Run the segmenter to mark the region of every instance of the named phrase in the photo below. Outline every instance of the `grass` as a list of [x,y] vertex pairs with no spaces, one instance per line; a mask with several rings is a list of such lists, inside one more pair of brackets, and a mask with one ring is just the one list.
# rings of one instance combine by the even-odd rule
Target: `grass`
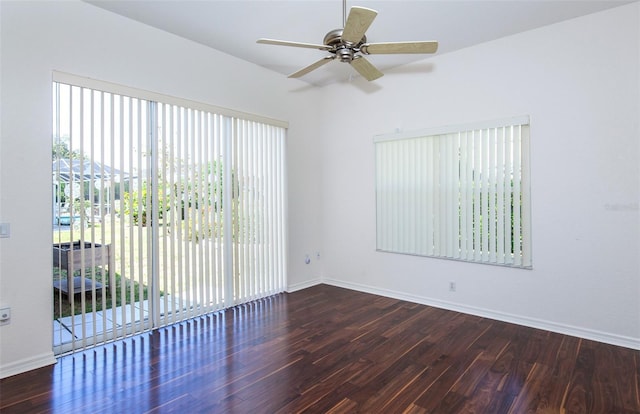
[[[90,292],[84,293],[84,312],[89,313],[149,299],[146,259],[146,231],[130,231],[128,224],[122,232],[120,220],[117,220],[112,227],[110,222],[94,224],[83,229],[70,226],[58,226],[53,233],[53,243],[62,243],[80,240],[102,244],[112,244],[112,254],[114,258],[115,289],[107,287],[108,275],[111,270],[104,271],[99,267],[85,270],[85,276],[90,279],[95,277],[95,281],[103,284],[105,294],[103,298],[103,291],[97,291],[94,306]],[[53,289],[54,306],[53,319],[73,315],[80,315],[83,311],[83,299],[82,294],[77,294],[70,298],[65,294]],[[67,278],[67,271],[53,267],[53,279]],[[116,229],[116,234],[112,235],[112,229]],[[122,257],[123,248],[125,253]]]
[[[95,274],[95,281],[102,283],[104,287],[104,291],[96,291],[95,306],[92,297],[92,292],[86,292],[84,299],[84,309],[82,294],[77,294],[70,297],[54,288],[53,293],[54,309],[53,318],[56,319],[73,315],[78,315],[82,313],[90,313],[121,306],[125,304],[138,302],[148,299],[148,286],[125,278],[123,279],[120,274],[115,273],[115,296],[112,288],[108,287],[106,281],[108,282],[109,272],[102,272],[101,268],[96,268],[93,273]],[[67,278],[66,271],[62,271],[58,276],[54,276],[54,278]],[[94,276],[90,270],[86,272],[86,278],[93,278]],[[124,303],[123,300],[123,287],[124,289]],[[55,274],[57,269],[53,269]]]
[[[104,245],[111,244],[111,254],[113,258],[116,290],[113,299],[111,289],[106,289],[106,299],[103,304],[102,292],[97,292],[95,310],[92,305],[91,293],[85,293],[85,312],[96,311],[148,299],[148,286],[152,280],[148,266],[150,253],[148,248],[149,228],[138,226],[114,216],[112,220],[108,219],[101,223],[96,223],[84,228],[68,226],[58,226],[53,232],[53,244],[82,240]],[[185,291],[184,285],[170,286],[165,284],[165,278],[170,278],[169,273],[174,272],[173,278],[180,279],[200,272],[202,264],[195,262],[192,253],[186,260],[191,260],[189,268],[176,268],[174,264],[184,262],[186,253],[187,244],[192,251],[199,242],[192,234],[192,230],[187,223],[181,221],[178,225],[171,226],[161,222],[161,228],[168,227],[161,231],[159,244],[160,256],[166,259],[159,262],[159,279],[160,295],[171,294],[192,297],[194,291]],[[54,289],[54,319],[70,315],[73,307],[74,314],[80,314],[82,310],[82,295],[77,293],[72,301]],[[66,277],[66,271],[53,268],[53,278]],[[96,281],[102,283],[102,272],[99,267],[94,269]],[[178,239],[174,233],[179,229],[182,233],[182,238]],[[87,277],[91,277],[91,269],[86,269]],[[124,283],[124,301],[122,295],[122,287]]]

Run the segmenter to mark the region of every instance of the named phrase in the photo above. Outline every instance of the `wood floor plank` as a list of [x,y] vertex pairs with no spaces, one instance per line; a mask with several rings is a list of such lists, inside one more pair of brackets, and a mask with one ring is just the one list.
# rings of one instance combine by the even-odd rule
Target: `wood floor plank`
[[640,414],[640,351],[633,350],[388,298],[320,284],[291,294],[282,294],[60,358],[58,364],[0,380],[0,412],[5,413],[185,413],[421,413],[490,413],[593,413]]

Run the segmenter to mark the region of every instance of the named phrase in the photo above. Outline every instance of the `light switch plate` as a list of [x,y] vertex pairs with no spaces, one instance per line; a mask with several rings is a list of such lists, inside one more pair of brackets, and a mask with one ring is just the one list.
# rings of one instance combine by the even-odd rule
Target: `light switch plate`
[[8,223],[0,223],[0,238],[9,238],[10,236],[10,224]]

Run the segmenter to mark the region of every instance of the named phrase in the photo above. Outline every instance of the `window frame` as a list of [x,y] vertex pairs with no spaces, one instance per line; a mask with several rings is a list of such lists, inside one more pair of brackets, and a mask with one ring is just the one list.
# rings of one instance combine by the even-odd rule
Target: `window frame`
[[530,161],[530,116],[520,116],[505,119],[431,128],[422,130],[375,135],[376,251],[447,259],[528,269],[532,268]]

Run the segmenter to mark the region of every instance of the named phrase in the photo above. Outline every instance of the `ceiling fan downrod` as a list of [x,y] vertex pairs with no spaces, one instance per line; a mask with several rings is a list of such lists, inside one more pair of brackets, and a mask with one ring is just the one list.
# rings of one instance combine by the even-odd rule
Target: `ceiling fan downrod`
[[343,29],[346,25],[346,10],[347,12],[346,4],[346,0],[343,0],[343,20],[342,27]]

